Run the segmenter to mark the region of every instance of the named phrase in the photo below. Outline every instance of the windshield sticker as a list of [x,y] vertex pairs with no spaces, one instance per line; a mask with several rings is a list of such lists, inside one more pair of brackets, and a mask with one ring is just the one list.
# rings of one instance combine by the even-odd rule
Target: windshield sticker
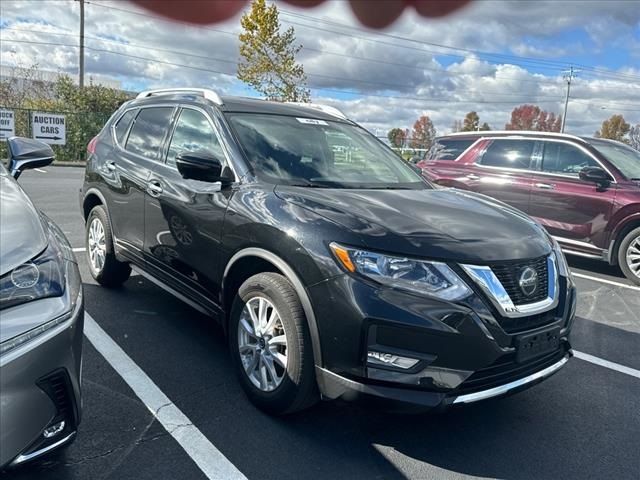
[[321,125],[328,126],[328,123],[322,120],[305,118],[297,118],[298,122],[305,124],[314,125]]

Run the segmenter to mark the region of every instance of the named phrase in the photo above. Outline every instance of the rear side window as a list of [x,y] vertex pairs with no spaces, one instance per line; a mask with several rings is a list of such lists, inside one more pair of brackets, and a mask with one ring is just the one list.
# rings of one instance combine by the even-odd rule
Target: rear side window
[[561,142],[544,142],[544,143],[544,149],[542,163],[542,170],[546,172],[553,173],[578,176],[580,170],[586,167],[599,167],[596,161],[576,146]]
[[476,141],[473,139],[438,139],[431,149],[427,158],[429,160],[455,160]]
[[529,169],[531,165],[532,155],[535,146],[535,142],[531,140],[510,140],[494,139],[478,163],[485,166],[506,168],[525,169]]
[[164,137],[169,128],[173,107],[150,107],[142,109],[135,120],[126,143],[126,150],[144,157],[158,160]]
[[123,114],[117,122],[115,126],[115,134],[118,145],[124,145],[126,139],[126,135],[128,131],[130,125],[138,110],[134,110],[130,110]]
[[174,165],[176,157],[179,153],[187,151],[191,152],[200,150],[213,154],[222,160],[225,158],[220,142],[206,116],[197,111],[189,109],[184,109],[181,113],[176,125],[170,145],[167,158],[167,164]]

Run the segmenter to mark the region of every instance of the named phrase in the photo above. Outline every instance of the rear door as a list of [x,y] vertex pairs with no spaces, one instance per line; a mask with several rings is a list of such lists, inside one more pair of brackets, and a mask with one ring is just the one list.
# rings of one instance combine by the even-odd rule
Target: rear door
[[111,202],[109,210],[115,236],[121,249],[134,256],[141,256],[144,242],[144,217],[145,195],[150,166],[160,158],[162,145],[167,134],[173,107],[149,107],[127,111],[114,126],[115,139],[114,156],[105,161],[104,169],[109,177],[106,183],[110,191]]
[[227,205],[233,190],[229,187],[221,191],[220,184],[184,179],[178,171],[175,162],[176,156],[181,152],[198,150],[210,152],[223,160],[229,169],[228,160],[214,122],[207,112],[197,107],[185,106],[179,111],[163,162],[156,162],[151,166],[145,211],[145,255],[149,267],[169,284],[197,301],[216,299],[220,289],[220,259],[221,249],[220,238]]
[[495,138],[491,142],[477,159],[475,164],[467,166],[464,181],[468,189],[487,195],[502,201],[524,212],[529,210],[529,199],[532,188],[532,171],[536,146],[535,140],[531,139]]
[[553,235],[559,237],[564,245],[574,250],[597,254],[602,249],[606,248],[607,236],[606,228],[610,219],[616,194],[615,183],[607,188],[600,189],[594,183],[581,181],[578,174],[583,167],[601,167],[598,161],[587,151],[579,146],[565,140],[541,140],[540,172],[533,173],[533,193],[531,197],[529,213]]

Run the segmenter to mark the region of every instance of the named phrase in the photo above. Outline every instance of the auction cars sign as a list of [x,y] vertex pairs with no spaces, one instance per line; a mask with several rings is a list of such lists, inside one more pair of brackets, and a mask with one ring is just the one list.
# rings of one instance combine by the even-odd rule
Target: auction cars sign
[[32,137],[43,142],[50,144],[64,145],[66,142],[66,122],[65,115],[36,112],[32,112]]
[[8,110],[0,109],[0,141],[3,141],[10,137],[15,136],[15,120],[14,111]]

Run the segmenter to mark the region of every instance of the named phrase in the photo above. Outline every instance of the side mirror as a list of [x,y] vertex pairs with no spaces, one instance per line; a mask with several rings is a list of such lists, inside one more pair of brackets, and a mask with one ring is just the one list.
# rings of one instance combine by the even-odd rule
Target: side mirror
[[611,182],[611,179],[608,173],[599,167],[586,167],[579,171],[579,178],[584,181],[594,183],[601,188],[605,188],[609,186]]
[[223,170],[222,161],[215,155],[207,151],[198,150],[193,152],[186,151],[177,155],[176,160],[177,168],[183,178],[197,180],[207,182],[214,182],[231,183],[230,179],[222,176]]
[[17,180],[24,170],[44,167],[50,164],[54,159],[54,153],[50,146],[40,141],[22,137],[12,137],[7,140],[9,155],[9,166],[10,174]]

